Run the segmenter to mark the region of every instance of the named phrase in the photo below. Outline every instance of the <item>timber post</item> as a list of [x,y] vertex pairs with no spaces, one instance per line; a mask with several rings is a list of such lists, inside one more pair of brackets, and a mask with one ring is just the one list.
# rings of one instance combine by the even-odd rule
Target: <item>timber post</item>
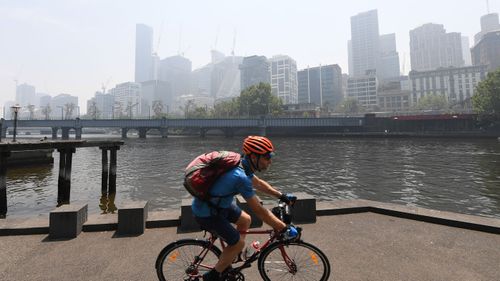
[[7,159],[10,155],[10,151],[0,151],[0,218],[5,218],[7,211],[7,196],[6,183]]
[[77,150],[73,147],[69,148],[62,148],[57,150],[60,154],[59,172],[58,185],[58,197],[57,201],[59,206],[65,204],[69,204],[70,200],[71,182],[72,155]]

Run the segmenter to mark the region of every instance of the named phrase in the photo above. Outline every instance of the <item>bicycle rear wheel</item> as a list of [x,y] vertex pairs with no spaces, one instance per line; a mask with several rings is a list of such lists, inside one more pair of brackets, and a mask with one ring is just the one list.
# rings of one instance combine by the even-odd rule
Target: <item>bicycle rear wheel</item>
[[157,257],[156,264],[156,269],[158,277],[160,281],[198,280],[197,278],[214,267],[218,260],[221,253],[220,249],[213,245],[210,248],[210,243],[207,241],[191,239],[187,239],[171,243],[164,248]]
[[292,242],[287,245],[283,243],[276,243],[271,245],[261,253],[258,263],[258,268],[260,274],[264,281],[295,280],[320,281],[327,281],[330,275],[330,264],[325,254],[315,246],[305,242],[299,241]]

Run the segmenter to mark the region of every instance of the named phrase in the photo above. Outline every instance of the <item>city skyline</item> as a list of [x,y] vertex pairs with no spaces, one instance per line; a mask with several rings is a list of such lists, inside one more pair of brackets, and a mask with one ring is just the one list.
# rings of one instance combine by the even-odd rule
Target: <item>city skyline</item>
[[[137,3],[130,1],[121,1],[119,7],[107,1],[52,1],[48,3],[41,1],[4,2],[0,9],[0,34],[6,43],[0,46],[1,61],[0,68],[0,105],[15,99],[15,79],[19,84],[27,83],[36,87],[36,92],[49,94],[53,96],[63,93],[78,96],[80,108],[85,108],[85,103],[109,80],[108,90],[120,83],[134,80],[135,27],[138,22],[152,27],[154,31],[153,50],[162,58],[182,54],[193,62],[193,70],[210,63],[210,49],[216,49],[228,55],[234,50],[235,55],[241,56],[262,55],[269,58],[279,54],[288,55],[296,61],[298,70],[321,65],[340,64],[343,74],[348,72],[347,40],[351,39],[350,18],[358,13],[378,9],[380,34],[395,33],[403,72],[409,72],[409,31],[427,23],[443,24],[448,32],[459,32],[468,37],[472,48],[474,35],[480,31],[480,16],[487,14],[486,1],[458,0],[430,1],[424,0],[407,3],[390,3],[380,1],[358,1],[354,3],[340,5],[326,1],[274,1],[270,3],[262,1],[252,1],[252,6],[225,1],[170,3],[166,1],[148,1]],[[500,1],[490,1],[490,12],[499,12]]]

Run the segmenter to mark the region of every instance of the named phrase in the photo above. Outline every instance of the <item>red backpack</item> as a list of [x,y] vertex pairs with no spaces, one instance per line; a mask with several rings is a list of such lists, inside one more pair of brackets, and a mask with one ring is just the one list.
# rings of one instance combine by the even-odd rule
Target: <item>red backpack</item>
[[203,154],[195,158],[185,169],[184,186],[191,195],[207,202],[210,198],[209,190],[212,186],[221,175],[240,164],[240,154],[234,152],[224,151],[214,151],[209,153]]

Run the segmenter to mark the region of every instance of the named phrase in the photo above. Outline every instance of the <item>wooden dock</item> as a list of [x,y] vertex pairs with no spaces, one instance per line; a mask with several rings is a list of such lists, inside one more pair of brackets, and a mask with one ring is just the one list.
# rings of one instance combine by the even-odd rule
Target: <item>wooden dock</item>
[[[12,152],[32,150],[31,151],[51,149],[57,150],[60,156],[58,186],[58,195],[57,202],[58,206],[65,204],[69,204],[70,200],[71,180],[72,156],[76,151],[77,148],[90,147],[99,147],[102,151],[102,192],[108,193],[112,193],[116,192],[116,178],[117,152],[124,143],[123,141],[98,141],[76,140],[65,140],[61,141],[53,140],[39,140],[41,141],[21,142],[0,142],[0,218],[5,218],[7,211],[7,188],[6,183],[7,161]],[[108,150],[110,157],[108,165]]]

